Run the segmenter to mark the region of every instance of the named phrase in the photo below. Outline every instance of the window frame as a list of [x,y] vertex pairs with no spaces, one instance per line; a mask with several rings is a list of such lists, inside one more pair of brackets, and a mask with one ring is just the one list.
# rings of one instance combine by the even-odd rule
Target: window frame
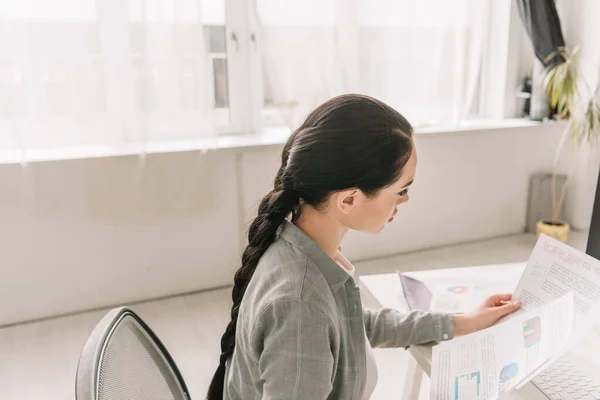
[[[501,119],[520,116],[520,112],[517,108],[518,100],[515,95],[520,73],[528,68],[532,59],[522,57],[522,48],[528,44],[519,19],[514,2],[498,2],[490,0],[489,15],[490,22],[486,40],[486,45],[479,74],[478,93],[473,109],[477,111],[470,116],[477,118]],[[271,125],[263,126],[261,111],[263,106],[259,32],[259,23],[256,11],[256,0],[226,0],[226,23],[230,110],[231,126],[217,130],[222,134],[238,134],[244,135],[260,132]],[[357,7],[357,0],[336,0],[337,10],[344,6]],[[231,38],[235,32],[238,43]]]
[[252,51],[252,45],[257,45],[257,35],[252,36],[252,19],[248,15],[251,9],[251,1],[245,0],[225,0],[225,23],[226,45],[227,68],[229,99],[229,115],[230,123],[225,126],[217,127],[218,133],[227,135],[236,134],[249,134],[254,132],[252,110],[257,106],[252,106],[256,101],[256,96],[252,96],[253,80],[258,79],[260,82],[260,75],[254,74],[252,68],[253,58],[258,58]]

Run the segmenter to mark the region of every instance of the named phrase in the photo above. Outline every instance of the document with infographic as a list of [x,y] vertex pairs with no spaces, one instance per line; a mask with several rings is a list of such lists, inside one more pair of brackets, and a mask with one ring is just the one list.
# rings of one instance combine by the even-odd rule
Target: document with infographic
[[569,292],[560,298],[487,329],[442,343],[434,347],[432,353],[431,400],[471,400],[480,399],[485,400],[496,399],[502,394],[521,384],[525,380],[532,379],[534,371],[538,372],[540,367],[564,352],[569,342],[573,326],[573,293]]
[[505,319],[509,319],[536,308],[560,297],[568,292],[573,292],[574,300],[574,321],[576,334],[584,334],[593,324],[598,322],[600,298],[600,261],[566,244],[545,235],[540,235],[536,245],[528,261],[527,265],[513,294],[513,299],[522,301],[522,306],[520,310]]
[[518,311],[504,318],[491,328],[437,345],[432,350],[431,399],[469,400],[474,399],[495,399],[503,393],[523,385],[535,377],[565,352],[569,345],[583,337],[600,319],[600,262],[584,253],[546,235],[541,234],[513,293],[513,300],[521,300],[522,306]]

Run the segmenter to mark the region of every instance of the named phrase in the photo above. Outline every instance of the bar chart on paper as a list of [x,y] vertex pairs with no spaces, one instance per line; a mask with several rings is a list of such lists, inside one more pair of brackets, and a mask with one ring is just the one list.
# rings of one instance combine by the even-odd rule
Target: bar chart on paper
[[541,322],[539,318],[535,317],[523,323],[523,333],[525,348],[527,349],[537,344],[541,341]]
[[472,373],[459,376],[455,378],[455,400],[466,399],[471,399],[479,397],[481,390],[480,391],[481,379],[480,372],[478,371]]

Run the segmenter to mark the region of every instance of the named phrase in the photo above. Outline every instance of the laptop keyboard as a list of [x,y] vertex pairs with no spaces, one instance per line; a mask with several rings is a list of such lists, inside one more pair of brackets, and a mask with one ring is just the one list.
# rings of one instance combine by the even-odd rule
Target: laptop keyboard
[[600,400],[600,382],[596,381],[583,371],[580,371],[574,364],[562,357],[541,373],[536,376],[532,381],[550,400]]

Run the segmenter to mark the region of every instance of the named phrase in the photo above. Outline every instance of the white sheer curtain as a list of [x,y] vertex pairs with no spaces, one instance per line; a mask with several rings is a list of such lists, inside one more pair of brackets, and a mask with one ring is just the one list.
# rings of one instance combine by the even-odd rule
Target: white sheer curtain
[[457,122],[468,116],[474,107],[480,75],[480,68],[489,25],[489,0],[302,0],[282,2],[278,0],[254,0],[260,26],[265,108],[284,108],[289,112],[293,110],[292,125],[297,124],[308,111],[329,97],[346,92],[359,92],[374,96],[392,105],[416,125]]
[[0,0],[0,152],[19,152],[25,160],[30,151],[78,146],[115,149],[130,147],[143,152],[148,143],[161,140],[194,139],[216,137],[213,115],[212,86],[206,49],[200,1],[194,0]]

